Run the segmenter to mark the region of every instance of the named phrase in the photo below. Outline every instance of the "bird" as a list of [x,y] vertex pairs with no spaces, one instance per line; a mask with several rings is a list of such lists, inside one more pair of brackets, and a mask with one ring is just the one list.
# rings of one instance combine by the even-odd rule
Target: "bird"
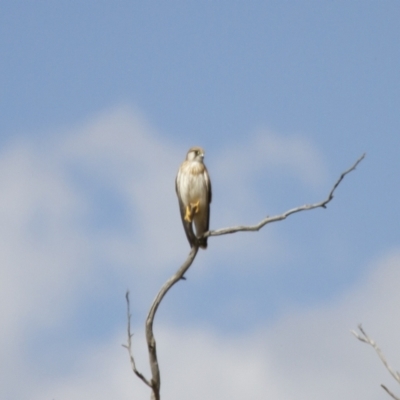
[[[177,174],[175,183],[182,222],[187,238],[191,247],[196,245],[204,249],[207,249],[207,238],[202,237],[204,233],[209,230],[210,210],[210,205],[212,197],[211,181],[206,167],[203,161],[205,153],[201,147],[196,146],[190,148],[187,153],[186,158],[180,166]],[[196,235],[193,231],[193,223],[195,227]]]

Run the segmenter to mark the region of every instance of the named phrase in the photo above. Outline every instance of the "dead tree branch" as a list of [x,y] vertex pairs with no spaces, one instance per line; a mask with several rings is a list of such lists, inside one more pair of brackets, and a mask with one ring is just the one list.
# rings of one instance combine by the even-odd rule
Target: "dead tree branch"
[[[152,389],[151,400],[160,400],[160,390],[161,382],[160,373],[156,349],[156,343],[153,331],[153,324],[156,312],[162,300],[166,294],[178,280],[185,279],[184,275],[192,264],[197,254],[199,248],[197,244],[192,248],[186,260],[172,277],[163,285],[152,304],[146,320],[146,338],[148,349],[150,366],[152,378],[149,380],[142,375],[136,368],[134,359],[132,354],[131,341],[132,336],[130,325],[130,319],[129,292],[127,292],[126,297],[128,313],[128,344],[123,346],[128,349],[132,368],[135,374],[147,385]],[[321,202],[309,205],[304,205],[287,211],[283,214],[271,217],[267,217],[255,226],[239,226],[211,231],[205,232],[204,237],[217,236],[235,233],[241,231],[257,231],[266,225],[270,223],[286,219],[290,215],[302,211],[310,210],[321,207],[326,209],[326,205],[333,199],[334,192],[346,175],[355,169],[365,156],[364,153],[349,169],[342,173],[333,186],[327,198]]]
[[350,168],[341,174],[339,178],[335,183],[327,198],[320,202],[312,204],[308,204],[288,210],[282,214],[270,217],[268,216],[257,224],[252,226],[239,226],[219,229],[214,231],[207,232],[204,236],[218,236],[222,235],[235,233],[241,231],[258,231],[262,228],[267,224],[274,222],[279,221],[286,219],[289,215],[303,211],[310,210],[321,207],[326,208],[327,204],[333,199],[335,191],[346,175],[355,170],[358,165],[365,157],[365,152]]
[[130,330],[129,291],[127,292],[126,297],[128,313],[128,345],[122,345],[129,350],[132,368],[135,374],[152,389],[151,400],[160,400],[160,390],[161,380],[156,348],[156,343],[153,331],[153,323],[156,312],[162,300],[166,294],[172,287],[176,283],[181,279],[185,279],[184,275],[192,264],[198,252],[198,246],[194,246],[191,250],[186,260],[174,275],[166,281],[154,300],[151,307],[146,320],[146,339],[148,347],[149,359],[152,377],[150,381],[145,378],[142,374],[137,371],[131,349],[131,339],[132,335]]
[[[361,333],[360,334],[353,330],[351,332],[357,339],[373,347],[377,354],[381,360],[385,367],[396,381],[400,384],[400,373],[395,371],[391,367],[388,363],[384,355],[374,340],[369,337],[363,329],[361,324],[359,323],[358,328]],[[381,386],[390,396],[396,400],[400,400],[400,398],[395,396],[387,387],[382,384]]]

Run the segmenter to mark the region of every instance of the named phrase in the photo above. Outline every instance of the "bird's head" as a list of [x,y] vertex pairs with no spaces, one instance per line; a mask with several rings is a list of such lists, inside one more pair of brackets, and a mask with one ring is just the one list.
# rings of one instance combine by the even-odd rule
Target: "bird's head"
[[189,161],[194,161],[203,162],[205,152],[204,151],[201,147],[197,147],[197,146],[189,149],[186,159]]

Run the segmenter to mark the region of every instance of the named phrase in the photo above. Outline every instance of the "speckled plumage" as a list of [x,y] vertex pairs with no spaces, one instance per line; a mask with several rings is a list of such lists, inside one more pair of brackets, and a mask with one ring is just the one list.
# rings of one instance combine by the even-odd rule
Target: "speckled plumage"
[[[207,238],[201,238],[202,235],[209,230],[210,204],[212,195],[210,178],[206,167],[203,162],[204,154],[204,150],[199,147],[192,147],[188,152],[185,160],[180,167],[176,179],[176,192],[178,197],[182,221],[187,238],[192,248],[196,242],[202,248],[207,248]],[[195,225],[196,234],[194,235],[192,223]]]

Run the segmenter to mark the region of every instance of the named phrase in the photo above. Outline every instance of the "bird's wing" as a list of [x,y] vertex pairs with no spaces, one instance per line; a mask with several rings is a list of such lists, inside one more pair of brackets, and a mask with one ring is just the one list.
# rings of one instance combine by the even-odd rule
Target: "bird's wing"
[[[204,167],[203,175],[205,183],[207,193],[206,194],[206,203],[201,211],[199,216],[195,219],[196,231],[197,235],[200,237],[209,230],[210,212],[210,205],[212,198],[212,191],[210,178],[207,169]],[[200,246],[203,248],[207,248],[207,238],[202,238],[200,241]]]
[[182,200],[182,197],[180,192],[181,186],[180,188],[181,171],[182,165],[178,172],[175,182],[175,187],[179,203],[179,206],[182,223],[188,240],[191,247],[196,243],[197,239],[193,231],[192,223],[189,222],[185,220],[186,210],[186,208]]
[[208,203],[211,203],[212,199],[212,190],[211,181],[208,172],[207,168],[204,165],[204,177],[206,184],[208,195],[207,197]]

